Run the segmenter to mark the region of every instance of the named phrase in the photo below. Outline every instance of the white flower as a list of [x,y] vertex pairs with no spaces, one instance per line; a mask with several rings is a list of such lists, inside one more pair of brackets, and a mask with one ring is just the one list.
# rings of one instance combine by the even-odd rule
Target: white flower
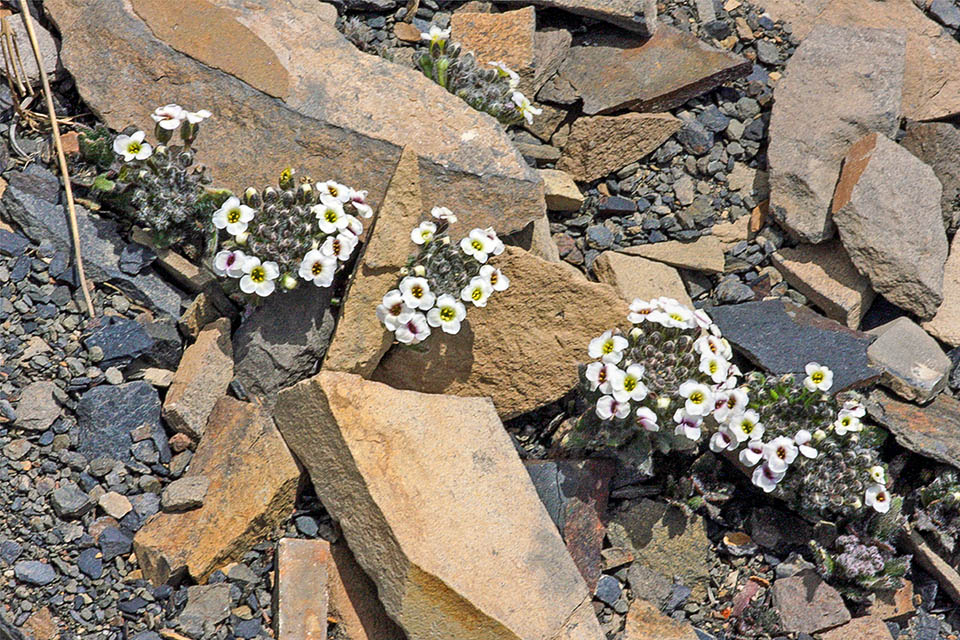
[[373,208],[366,202],[367,192],[366,190],[358,190],[350,189],[350,200],[360,216],[367,219],[373,216]]
[[846,415],[853,415],[854,417],[861,418],[865,416],[866,410],[864,406],[859,402],[855,400],[848,400],[844,402],[842,409],[837,414],[841,416]]
[[619,370],[614,364],[605,362],[594,362],[587,365],[585,376],[587,380],[591,383],[591,390],[595,391],[599,388],[602,394],[612,394],[612,385],[611,380],[614,372]]
[[270,261],[262,263],[259,258],[250,256],[246,259],[243,266],[244,275],[240,281],[240,289],[247,294],[254,293],[262,297],[269,296],[275,289],[275,281],[279,276],[279,269],[277,263]]
[[431,49],[434,45],[443,43],[449,39],[451,33],[450,29],[442,29],[435,25],[431,25],[427,33],[421,33],[421,39],[429,41]]
[[881,485],[885,485],[885,472],[882,466],[877,465],[870,468],[868,471],[872,479],[877,483]]
[[342,184],[332,180],[319,183],[315,186],[322,195],[327,195],[337,200],[341,203],[350,202],[354,193],[352,189]]
[[250,207],[241,203],[239,199],[235,196],[230,196],[213,215],[212,221],[215,227],[219,229],[226,229],[228,233],[234,236],[244,233],[247,229],[248,223],[254,218],[254,210]]
[[826,392],[830,389],[833,383],[833,373],[830,369],[815,362],[810,362],[805,367],[805,371],[807,375],[803,382],[806,389],[812,392],[818,390]]
[[542,109],[533,106],[527,97],[519,91],[514,91],[512,95],[512,100],[516,106],[516,107],[528,124],[532,124],[534,115],[539,115],[542,113]]
[[183,108],[176,104],[170,104],[157,108],[151,116],[152,119],[157,123],[160,128],[167,130],[173,130],[179,127],[182,121],[185,117]]
[[756,486],[760,488],[766,493],[772,492],[785,475],[785,471],[776,471],[767,464],[763,464],[755,469],[752,478],[752,483]]
[[335,236],[331,235],[327,237],[320,249],[324,255],[335,257],[341,261],[347,261],[358,244],[358,240],[356,236],[348,232],[341,232]]
[[608,420],[615,416],[618,419],[622,419],[628,416],[630,411],[630,406],[628,402],[620,402],[612,396],[605,395],[598,399],[595,411],[598,417],[604,420]]
[[404,344],[416,344],[426,339],[431,333],[426,317],[421,312],[413,312],[403,317],[403,322],[396,328],[395,335],[398,341]]
[[[748,395],[743,389],[739,388],[721,390],[716,393],[715,408],[714,415],[718,422],[727,422],[737,415],[743,413],[746,409],[748,402]],[[721,398],[726,400],[721,404]]]
[[512,89],[517,87],[520,80],[519,75],[504,64],[504,63],[497,61],[487,63],[497,69],[498,75],[500,77],[504,77],[509,78],[509,85]]
[[505,246],[503,242],[492,227],[488,227],[483,230],[492,244],[494,246],[490,252],[494,256],[502,254],[505,249]]
[[707,334],[703,334],[694,343],[694,349],[702,355],[711,354],[719,356],[729,361],[732,357],[732,349],[729,344],[725,339]]
[[459,332],[462,320],[466,317],[466,310],[464,305],[449,294],[441,294],[436,302],[436,306],[427,313],[427,320],[430,326],[435,327],[440,327],[446,333],[451,334],[455,334]]
[[418,245],[423,245],[432,241],[437,228],[435,223],[428,221],[424,221],[411,231],[411,240]]
[[486,262],[496,245],[490,238],[483,229],[476,228],[471,231],[467,237],[461,239],[460,244],[461,250],[466,254],[472,257],[482,264]]
[[396,331],[401,324],[404,324],[415,311],[403,303],[403,296],[399,290],[395,289],[385,294],[380,305],[376,308],[377,317],[385,326],[390,331]]
[[760,423],[758,414],[753,410],[749,409],[735,415],[730,421],[729,425],[732,433],[736,436],[738,443],[761,438],[766,428]]
[[785,472],[791,463],[797,458],[798,450],[792,438],[784,436],[780,436],[765,444],[763,450],[763,456],[766,461],[766,465],[774,472]]
[[811,433],[805,429],[801,429],[794,435],[794,442],[797,446],[799,453],[804,456],[811,459],[815,459],[818,455],[818,451],[808,444],[812,439]]
[[635,417],[636,423],[646,431],[655,432],[659,431],[658,417],[652,410],[646,407],[638,407],[635,412]]
[[436,296],[431,292],[428,281],[424,277],[411,276],[407,276],[400,281],[399,286],[405,304],[413,309],[421,309],[425,311],[434,306]]
[[755,466],[763,457],[763,448],[764,444],[762,440],[758,438],[749,441],[744,449],[740,452],[739,457],[740,463],[749,468]]
[[636,297],[630,304],[630,312],[627,317],[632,324],[640,324],[646,321],[659,322],[662,317],[662,312],[656,301],[645,301]]
[[349,227],[349,221],[340,201],[328,194],[320,195],[320,200],[319,204],[313,206],[311,210],[317,218],[320,231],[327,234],[335,233]]
[[311,282],[318,287],[328,287],[332,285],[337,266],[337,258],[333,256],[329,255],[318,249],[315,249],[308,252],[304,257],[298,271],[298,275],[303,279]]
[[457,223],[457,217],[449,208],[436,206],[431,209],[431,214],[434,218],[448,222],[450,224]]
[[712,320],[706,312],[701,309],[698,309],[693,311],[694,320],[700,329],[709,329],[713,324]]
[[238,249],[233,251],[221,251],[216,254],[213,265],[216,273],[221,276],[225,275],[233,278],[237,278],[243,275],[243,268],[246,258],[244,252]]
[[346,229],[348,231],[358,238],[363,232],[363,224],[356,217],[349,214],[346,214],[345,216],[347,220]]
[[632,364],[624,371],[617,368],[611,375],[611,384],[613,391],[613,395],[619,402],[625,402],[629,400],[640,401],[646,397],[648,390],[642,381],[645,370],[643,366],[639,364]]
[[211,112],[202,109],[195,112],[191,112],[184,110],[183,113],[187,121],[191,124],[196,124],[207,118],[212,116]]
[[662,321],[666,326],[671,328],[686,329],[693,328],[695,324],[693,313],[688,307],[672,300],[668,300],[662,305],[662,309],[664,316]]
[[128,162],[132,160],[143,160],[149,157],[152,153],[152,146],[144,141],[145,135],[144,131],[137,131],[130,136],[124,135],[120,135],[114,140],[113,149],[116,154],[123,156],[124,161]]
[[614,335],[612,330],[607,330],[600,336],[591,340],[588,347],[588,353],[591,358],[598,358],[604,361],[616,364],[622,359],[624,350],[629,346],[627,339],[619,335]]
[[716,453],[729,449],[734,449],[737,445],[737,437],[732,433],[728,427],[722,426],[718,431],[714,433],[710,440],[709,445],[710,450]]
[[692,380],[688,380],[679,386],[679,394],[686,400],[685,407],[688,414],[699,416],[705,416],[710,414],[714,406],[713,394],[711,389],[705,385]]
[[852,414],[845,414],[841,411],[837,419],[833,424],[836,433],[841,436],[845,435],[849,432],[858,432],[862,430],[862,424],[859,418],[858,418]]
[[462,300],[467,302],[471,302],[478,307],[485,307],[489,298],[493,291],[488,281],[480,276],[474,276],[465,288],[463,288],[460,295]]
[[501,291],[505,290],[509,287],[510,281],[508,277],[502,274],[501,270],[490,265],[483,265],[479,272],[479,276],[487,280],[494,291]]
[[682,435],[688,439],[695,441],[700,439],[702,432],[701,433],[702,418],[698,415],[694,415],[690,414],[682,408],[678,408],[674,414],[673,418],[677,425],[674,430],[675,435]]
[[711,354],[704,354],[701,358],[698,370],[710,377],[713,382],[719,384],[726,381],[730,365],[726,360],[719,356]]
[[872,507],[879,513],[888,513],[890,506],[890,497],[885,487],[880,484],[875,484],[867,488],[865,494],[865,505]]

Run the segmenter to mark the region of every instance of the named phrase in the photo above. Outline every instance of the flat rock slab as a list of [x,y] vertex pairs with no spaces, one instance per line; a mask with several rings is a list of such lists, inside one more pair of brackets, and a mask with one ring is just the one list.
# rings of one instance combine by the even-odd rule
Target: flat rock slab
[[943,299],[933,318],[926,322],[922,323],[923,328],[932,335],[942,341],[954,347],[960,346],[960,234],[954,236],[947,260],[944,266],[943,287]]
[[596,258],[593,264],[593,268],[598,280],[614,287],[625,301],[630,302],[637,298],[648,300],[661,296],[673,298],[688,306],[693,306],[681,277],[676,269],[664,263],[612,251],[605,251]]
[[922,407],[895,399],[890,393],[879,389],[871,393],[868,408],[871,417],[890,431],[901,446],[916,453],[953,466],[960,469],[960,402],[948,395],[942,393],[929,404]]
[[617,116],[582,117],[574,121],[557,168],[570,174],[576,181],[589,182],[600,178],[644,157],[658,148],[677,131],[681,128],[681,121],[668,113],[630,113]]
[[902,145],[916,157],[931,167],[942,186],[941,211],[945,227],[952,232],[960,225],[960,128],[949,123],[936,122],[932,123],[920,122],[912,122],[907,124],[907,133],[901,141]]
[[430,395],[394,389],[350,374],[325,372],[281,392],[275,411],[276,422],[288,443],[309,472],[318,495],[339,523],[359,563],[376,584],[386,611],[404,630],[410,640],[459,638],[550,640],[556,638],[595,640],[601,636],[588,590],[534,488],[489,399]]
[[535,42],[536,32],[536,12],[532,6],[516,10],[499,13],[455,12],[450,18],[451,39],[462,47],[463,51],[473,52],[479,64],[484,67],[493,62],[501,62],[520,76],[520,90],[528,96],[534,96],[539,86],[535,86],[536,58]]
[[946,387],[952,364],[935,340],[919,326],[907,317],[902,317],[867,332],[878,337],[874,343],[868,347],[867,355],[871,365],[883,371],[880,382],[905,399],[921,403],[927,402]]
[[102,385],[85,392],[77,404],[78,450],[89,460],[102,456],[107,456],[125,463],[132,463],[134,459],[131,450],[133,431],[145,429],[149,440],[158,453],[159,461],[165,464],[171,460],[171,454],[165,432],[160,422],[161,406],[158,394],[152,385],[142,380],[118,385]]
[[821,640],[849,640],[855,638],[859,640],[893,640],[891,633],[881,617],[867,616],[854,619],[844,625],[821,634]]
[[874,133],[866,136],[854,144],[846,155],[832,204],[832,214],[842,242],[854,265],[870,280],[871,286],[891,303],[924,319],[932,317],[942,301],[944,266],[948,256],[948,243],[941,217],[940,200],[942,188],[932,169],[892,140]]
[[[316,179],[334,179],[368,191],[373,205],[379,206],[402,146],[411,145],[420,157],[425,178],[424,205],[448,205],[472,226],[494,226],[502,233],[518,230],[543,213],[542,185],[493,118],[474,110],[417,71],[359,51],[318,13],[314,0],[215,0],[106,0],[91,4],[83,0],[55,0],[44,7],[63,34],[61,57],[88,106],[116,131],[133,123],[150,132],[154,127],[148,116],[157,105],[173,102],[214,112],[195,145],[202,160],[211,170],[216,183],[240,193],[246,186],[274,184],[279,171],[288,166],[298,167]],[[102,82],[102,69],[111,68],[115,82]],[[508,200],[513,204],[506,213],[501,203]],[[210,37],[212,23],[216,25],[217,38]],[[437,113],[444,114],[438,127]]]
[[593,115],[623,110],[653,112],[670,110],[724,83],[748,75],[752,69],[752,63],[745,58],[711,47],[689,33],[661,24],[653,36],[645,39],[614,32],[591,34],[589,46],[573,46],[560,67],[558,81],[569,84],[574,95],[582,99],[584,114]]
[[572,176],[565,171],[552,169],[541,169],[539,172],[544,182],[546,204],[549,211],[572,212],[579,211],[584,201],[584,197]]
[[857,329],[864,315],[868,310],[875,296],[868,279],[859,273],[840,243],[836,240],[818,245],[804,245],[793,248],[785,248],[771,256],[774,265],[788,283],[802,293],[822,310],[830,318],[844,324],[852,329]]
[[329,543],[323,540],[312,540],[285,538],[277,542],[275,594],[275,622],[278,640],[327,640]]
[[692,242],[670,241],[639,245],[623,249],[622,253],[642,257],[684,269],[709,273],[723,273],[725,261],[722,243],[720,239],[712,236],[703,236]]
[[782,630],[791,633],[814,633],[842,625],[850,621],[851,617],[840,594],[812,571],[805,571],[793,577],[777,579],[772,586],[773,603],[780,616]]
[[346,543],[342,541],[329,545],[330,553],[327,565],[329,615],[337,619],[336,629],[346,636],[347,640],[403,640],[403,632],[387,614],[377,595],[376,586],[359,565]]
[[187,574],[199,582],[204,582],[210,573],[231,561],[237,561],[274,527],[287,519],[291,513],[300,479],[300,470],[269,416],[261,407],[224,397],[219,401],[210,417],[205,436],[196,449],[185,477],[204,476],[210,481],[202,507],[181,513],[159,513],[152,517],[134,537],[134,549],[145,578],[156,584],[175,582]]
[[561,9],[579,15],[607,22],[626,30],[636,32],[643,35],[648,35],[651,31],[651,18],[655,23],[656,13],[651,16],[645,16],[643,10],[644,2],[640,0],[504,0],[497,3],[508,6],[532,4],[536,6]]
[[661,613],[659,607],[643,599],[637,599],[631,604],[626,617],[626,623],[623,634],[623,640],[698,640],[700,637],[689,623],[677,621]]
[[806,363],[816,362],[829,367],[834,373],[834,384],[831,392],[867,385],[875,381],[881,373],[870,367],[866,350],[874,338],[866,334],[853,330],[782,298],[713,307],[709,313],[727,339],[754,364],[773,374],[803,373]]
[[788,62],[784,78],[777,84],[770,124],[768,154],[771,214],[798,239],[815,244],[828,240],[834,232],[830,206],[843,159],[852,144],[873,131],[892,137],[898,129],[904,77],[906,42],[902,31],[818,25],[801,44]]
[[55,383],[48,381],[36,381],[29,384],[22,389],[16,407],[17,419],[13,422],[17,428],[32,431],[45,431],[55,422],[60,415],[60,406],[56,396],[58,389]]
[[456,336],[433,332],[422,352],[395,345],[383,358],[372,377],[393,387],[432,393],[491,397],[502,418],[507,419],[538,408],[561,397],[578,383],[576,363],[587,361],[586,346],[590,339],[608,329],[623,324],[628,313],[628,305],[610,285],[589,282],[570,273],[563,265],[545,261],[517,248],[507,247],[506,252],[490,261],[512,280],[506,295],[496,297],[485,308],[473,310]]

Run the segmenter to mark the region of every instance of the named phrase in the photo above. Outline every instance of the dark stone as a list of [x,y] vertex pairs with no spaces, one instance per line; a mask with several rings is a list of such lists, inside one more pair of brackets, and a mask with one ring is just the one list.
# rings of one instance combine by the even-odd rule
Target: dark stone
[[14,571],[16,578],[22,582],[38,586],[44,586],[54,582],[57,578],[57,574],[54,568],[49,564],[37,561],[22,561],[14,564]]
[[776,45],[772,42],[765,40],[760,40],[756,43],[757,57],[763,64],[776,65],[781,62],[780,53]]
[[97,580],[102,577],[103,569],[103,562],[98,548],[93,547],[83,550],[77,559],[77,566],[82,573],[92,579]]
[[307,516],[299,516],[295,518],[294,523],[298,531],[305,536],[313,538],[317,536],[319,529],[317,522],[313,517]]
[[731,35],[732,31],[732,28],[728,22],[719,19],[706,22],[702,25],[702,29],[709,35],[717,40],[723,40]]
[[30,244],[29,240],[21,234],[8,231],[4,229],[0,229],[0,254],[11,257],[23,255],[23,253]]
[[691,120],[686,122],[683,126],[675,135],[676,140],[680,143],[687,152],[697,156],[705,154],[711,149],[714,143],[714,134],[697,120]]
[[72,482],[68,482],[63,484],[58,488],[53,491],[51,498],[52,505],[57,515],[61,518],[67,519],[80,517],[91,510],[95,505],[88,495]]
[[162,368],[176,370],[182,357],[183,343],[179,332],[173,322],[155,321],[144,324],[144,328],[147,334],[153,341],[154,345],[152,349],[144,355],[143,359],[149,364]]
[[598,204],[598,213],[602,215],[625,215],[630,214],[636,211],[636,205],[633,200],[620,196],[614,196],[601,199]]
[[946,394],[940,394],[930,403],[922,407],[911,403],[901,402],[884,390],[876,389],[871,393],[867,407],[870,416],[893,434],[900,445],[913,452],[956,467],[960,467],[960,401]]
[[18,543],[12,540],[4,540],[0,545],[0,559],[1,559],[8,564],[13,564],[22,553],[22,546]]
[[128,497],[133,509],[143,521],[160,511],[160,496],[154,493],[144,493]]
[[721,133],[726,129],[730,122],[730,118],[722,113],[716,105],[711,105],[705,109],[697,116],[697,120],[704,128],[713,133]]
[[721,281],[716,288],[715,292],[718,302],[725,304],[731,304],[747,302],[754,300],[756,294],[751,288],[743,283],[735,276],[728,276]]
[[159,460],[164,463],[169,462],[171,455],[166,435],[160,423],[161,404],[156,389],[147,382],[137,381],[114,386],[98,386],[84,393],[77,406],[78,450],[90,459],[102,456],[109,456],[126,463],[133,461],[130,449],[132,443],[131,432],[144,424],[150,425],[153,443],[159,453]]
[[960,8],[954,0],[932,0],[927,10],[931,16],[943,25],[952,29],[960,29]]
[[249,639],[257,637],[261,630],[261,622],[255,618],[247,620],[241,621],[233,626],[234,634],[239,638]]
[[756,365],[773,374],[803,373],[805,365],[810,362],[817,362],[830,368],[834,374],[833,392],[869,384],[878,378],[880,372],[869,367],[866,350],[874,337],[849,329],[810,310],[783,299],[777,299],[714,307],[710,312],[711,317],[734,347]]
[[956,347],[947,354],[951,361],[952,367],[948,382],[948,386],[953,390],[960,389],[960,347]]
[[615,604],[619,598],[622,592],[622,588],[618,580],[614,577],[610,575],[601,575],[598,581],[595,591],[595,597],[601,601],[611,606]]
[[146,269],[157,260],[157,254],[149,247],[136,243],[131,243],[123,248],[120,256],[119,267],[122,272],[132,275],[137,275]]
[[117,556],[124,555],[132,551],[133,538],[117,527],[108,527],[101,533],[98,541],[102,555],[102,560],[107,563]]
[[117,608],[122,612],[130,614],[134,614],[146,607],[148,603],[146,600],[141,597],[137,597],[132,599],[121,601],[118,603]]
[[599,249],[607,249],[611,247],[614,241],[614,233],[608,228],[601,224],[596,224],[588,227],[586,233],[587,242],[592,247]]
[[125,364],[152,349],[155,341],[148,335],[143,325],[136,321],[118,316],[103,316],[92,321],[92,331],[83,341],[88,350],[98,346],[103,350],[103,359],[101,368],[115,364]]

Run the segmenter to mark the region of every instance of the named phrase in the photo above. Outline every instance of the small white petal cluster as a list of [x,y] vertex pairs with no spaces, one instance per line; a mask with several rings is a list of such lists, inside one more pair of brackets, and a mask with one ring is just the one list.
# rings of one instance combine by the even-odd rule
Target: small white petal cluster
[[211,112],[203,109],[193,112],[191,112],[176,104],[170,104],[157,108],[151,116],[160,128],[170,131],[176,130],[184,121],[190,124],[197,124],[212,116]]
[[[456,245],[451,246],[448,231],[449,225],[457,221],[456,216],[446,207],[434,207],[431,212],[432,220],[423,221],[411,231],[411,240],[420,247],[420,253],[412,259],[413,267],[402,269],[398,287],[386,293],[376,311],[378,318],[400,343],[407,344],[418,344],[430,336],[433,328],[452,335],[459,333],[469,305],[484,308],[492,294],[507,289],[511,282],[499,269],[487,263],[490,257],[504,252],[504,245],[492,228],[474,229]],[[456,286],[451,285],[452,279],[435,272],[435,266],[445,264],[445,273],[458,268],[465,269]]]

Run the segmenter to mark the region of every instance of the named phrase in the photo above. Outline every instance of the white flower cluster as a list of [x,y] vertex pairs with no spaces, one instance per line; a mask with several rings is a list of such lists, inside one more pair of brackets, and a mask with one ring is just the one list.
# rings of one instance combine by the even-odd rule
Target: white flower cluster
[[[191,112],[176,104],[170,104],[157,108],[150,117],[157,123],[157,131],[163,144],[168,141],[172,133],[185,122],[190,126],[194,126],[212,115],[209,111],[201,109],[195,112]],[[123,158],[124,162],[149,159],[153,152],[153,147],[145,141],[145,131],[139,130],[130,135],[122,134],[116,137],[113,144],[113,149],[115,153]],[[189,137],[195,135],[195,131],[187,136]]]
[[[435,220],[422,221],[411,233],[411,240],[422,248],[413,265],[402,269],[398,287],[386,293],[376,311],[378,317],[388,330],[394,332],[396,339],[403,344],[417,344],[429,337],[433,328],[439,328],[447,334],[458,334],[467,312],[466,303],[478,307],[485,307],[492,293],[508,289],[509,280],[499,269],[486,263],[490,257],[504,252],[504,245],[492,228],[472,230],[459,244],[459,253],[451,247],[446,231],[450,224],[456,222],[456,216],[446,207],[434,207],[430,214]],[[442,263],[444,272],[450,272],[451,276],[441,276],[436,266]]]
[[[310,187],[319,193],[319,202],[310,207],[310,212],[316,221],[305,224],[313,237],[312,246],[300,259],[297,277],[318,287],[330,287],[340,265],[348,260],[358,245],[364,224],[355,216],[345,210],[347,204],[363,218],[370,218],[374,212],[366,200],[366,191],[358,191],[332,180],[315,184]],[[215,255],[213,266],[218,275],[240,279],[239,286],[244,293],[265,297],[274,292],[278,283],[286,290],[296,288],[299,279],[291,273],[282,273],[278,262],[247,254],[240,248],[248,244],[248,228],[256,216],[256,210],[235,196],[230,196],[213,215],[212,222],[217,229],[224,230],[232,236],[231,249],[222,250]]]

